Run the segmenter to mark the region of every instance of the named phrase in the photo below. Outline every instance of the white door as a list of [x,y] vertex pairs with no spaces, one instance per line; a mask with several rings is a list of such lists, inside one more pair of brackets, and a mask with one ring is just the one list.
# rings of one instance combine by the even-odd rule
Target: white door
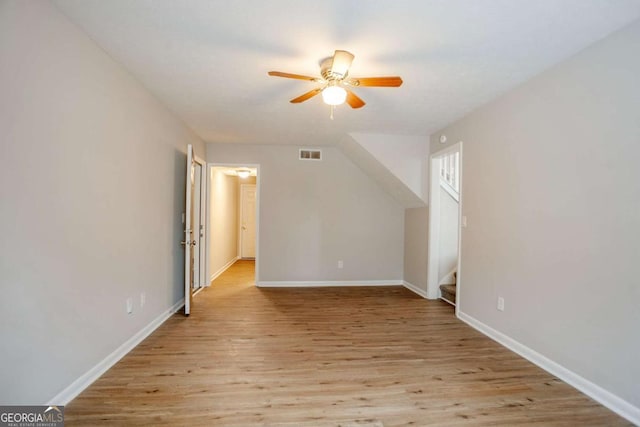
[[199,192],[200,196],[199,223],[197,246],[199,255],[199,281],[200,287],[206,286],[206,236],[205,228],[207,213],[207,189],[206,171],[206,163],[196,157],[196,164],[198,165],[200,173]]
[[241,258],[255,258],[256,234],[256,184],[242,184],[241,187],[241,252]]
[[193,148],[190,143],[187,147],[186,189],[185,218],[184,224],[185,226],[185,234],[183,243],[185,252],[185,277],[184,281],[185,297],[185,310],[184,312],[187,317],[190,314],[192,303],[194,276],[194,247],[196,243],[194,239],[194,233],[193,226],[194,220],[193,216],[194,208],[195,178],[195,165]]
[[200,272],[201,266],[201,234],[202,228],[201,211],[202,193],[201,189],[202,173],[202,165],[196,161],[194,161],[194,186],[192,215],[193,219],[193,231],[194,229],[193,239],[195,243],[193,266],[193,280],[192,287],[194,291],[198,290],[202,285]]

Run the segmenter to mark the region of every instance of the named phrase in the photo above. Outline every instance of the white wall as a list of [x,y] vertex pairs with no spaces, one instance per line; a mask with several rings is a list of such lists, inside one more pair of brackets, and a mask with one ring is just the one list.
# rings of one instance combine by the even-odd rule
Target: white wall
[[[359,280],[401,280],[403,271],[403,228],[404,210],[400,205],[350,161],[335,147],[322,147],[323,161],[298,161],[298,146],[225,144],[207,144],[207,155],[210,162],[237,164],[260,164],[259,177],[259,281],[336,281]],[[337,269],[338,260],[344,260],[344,269]]]
[[454,283],[450,276],[449,280],[445,280],[457,266],[458,256],[458,202],[445,190],[440,185],[439,190],[440,204],[439,202],[440,213],[439,248],[438,283],[443,284]]
[[426,293],[427,288],[428,270],[428,217],[429,213],[428,208],[413,208],[405,210],[404,251],[404,280],[414,286],[422,290]]
[[[432,136],[432,151],[442,147],[436,140],[442,132],[453,142],[464,141],[463,214],[468,217],[468,227],[462,230],[461,311],[536,351],[634,405],[640,415],[640,289],[638,259],[640,251],[640,111],[640,26],[638,22],[540,75]],[[496,311],[497,296],[505,297],[505,312]]]
[[[42,404],[53,397],[183,297],[184,260],[179,242],[183,237],[181,219],[184,203],[186,143],[193,143],[201,154],[205,145],[117,64],[46,1],[7,1],[0,3],[0,161],[0,276],[2,295],[0,302],[0,336],[3,344],[0,359],[0,404]],[[125,298],[132,297],[135,304],[134,314],[126,314]],[[140,292],[146,292],[146,307],[139,309]]]
[[238,254],[238,229],[239,185],[237,177],[224,174],[223,169],[214,167],[210,169],[209,230],[209,270],[213,278],[223,271],[224,267],[237,258]]

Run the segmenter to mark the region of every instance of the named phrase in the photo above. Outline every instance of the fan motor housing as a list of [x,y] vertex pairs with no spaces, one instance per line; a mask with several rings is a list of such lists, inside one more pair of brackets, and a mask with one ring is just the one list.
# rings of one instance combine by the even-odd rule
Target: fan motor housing
[[332,72],[331,70],[333,63],[333,57],[328,57],[321,61],[320,65],[321,71],[321,75],[325,80],[329,81],[333,81],[342,80],[346,78],[348,74],[348,70],[344,75],[337,74]]

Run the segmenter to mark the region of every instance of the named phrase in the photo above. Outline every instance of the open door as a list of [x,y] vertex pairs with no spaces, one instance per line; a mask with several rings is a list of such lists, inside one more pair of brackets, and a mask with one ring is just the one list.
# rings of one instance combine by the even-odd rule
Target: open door
[[185,317],[189,315],[191,310],[193,299],[194,265],[194,247],[197,241],[194,237],[193,222],[194,206],[195,172],[195,164],[193,146],[188,143],[187,150],[186,187],[186,195],[185,218],[184,224],[185,226],[185,236],[183,241],[185,252],[185,281],[184,285],[185,293],[185,306],[184,311]]

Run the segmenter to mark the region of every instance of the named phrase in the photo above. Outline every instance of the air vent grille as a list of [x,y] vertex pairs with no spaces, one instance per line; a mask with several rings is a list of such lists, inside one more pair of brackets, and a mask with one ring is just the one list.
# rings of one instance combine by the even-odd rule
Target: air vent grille
[[299,159],[302,160],[312,160],[319,161],[322,159],[321,150],[313,149],[300,149],[299,152]]

